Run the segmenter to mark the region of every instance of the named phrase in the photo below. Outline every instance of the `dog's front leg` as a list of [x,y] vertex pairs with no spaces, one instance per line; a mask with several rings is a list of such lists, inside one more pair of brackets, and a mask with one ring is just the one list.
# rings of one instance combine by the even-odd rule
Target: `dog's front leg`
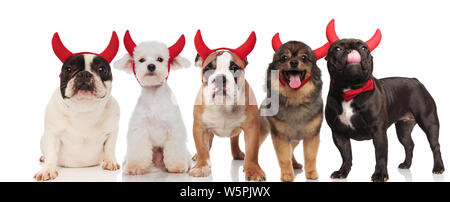
[[56,168],[57,164],[57,157],[60,144],[57,137],[56,133],[48,132],[46,132],[42,138],[41,141],[41,147],[44,158],[44,165],[42,169],[33,177],[37,181],[45,181],[54,179],[58,176],[58,172]]
[[147,128],[138,125],[134,126],[130,126],[127,137],[127,150],[126,159],[124,165],[124,172],[130,175],[142,175],[151,171],[152,169],[153,152],[152,149],[153,147],[150,140]]
[[118,132],[118,128],[117,127],[114,131],[109,134],[104,144],[103,148],[104,152],[104,156],[102,168],[106,170],[116,170],[120,169],[120,165],[117,162],[115,155],[115,149]]
[[388,146],[386,130],[380,129],[382,128],[377,128],[374,135],[373,139],[373,143],[375,147],[376,160],[376,164],[375,171],[371,177],[372,181],[377,182],[383,182],[388,180],[387,163]]
[[245,148],[244,169],[247,180],[258,181],[265,181],[266,177],[264,171],[260,167],[258,162],[259,140],[259,119],[255,118],[254,120],[248,123],[247,127],[242,128],[244,132]]
[[212,139],[213,134],[209,133],[208,130],[202,127],[198,126],[195,125],[197,125],[194,120],[194,127],[193,132],[194,136],[194,140],[197,152],[197,159],[196,163],[191,169],[189,173],[190,176],[199,177],[206,177],[210,175],[211,173],[211,168],[209,150],[209,144],[211,137]]
[[184,124],[177,125],[179,124],[174,124],[174,128],[169,132],[168,136],[163,148],[164,157],[163,161],[169,173],[183,173],[187,172],[190,166],[190,155],[186,143],[186,133],[184,129]]
[[277,157],[281,172],[280,180],[284,182],[287,181],[293,181],[295,177],[293,168],[292,153],[293,148],[291,144],[287,138],[282,138],[280,134],[277,134],[274,129],[271,133],[272,140],[273,144]]
[[350,139],[342,135],[335,132],[332,133],[334,143],[340,152],[342,159],[342,164],[339,170],[332,173],[331,178],[336,179],[342,179],[347,178],[347,176],[351,169],[352,163],[352,153]]

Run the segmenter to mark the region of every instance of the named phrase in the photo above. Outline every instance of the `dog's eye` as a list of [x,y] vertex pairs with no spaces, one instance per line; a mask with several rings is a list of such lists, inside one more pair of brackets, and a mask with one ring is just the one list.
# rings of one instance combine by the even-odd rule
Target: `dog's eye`
[[307,58],[304,54],[302,57],[301,55],[301,60],[304,62],[308,61],[307,60]]
[[362,45],[361,50],[365,51],[367,49],[364,45],[363,47]]
[[68,74],[69,73],[72,71],[72,68],[70,67],[66,67],[65,70]]
[[142,63],[146,61],[145,58],[142,58],[138,60],[140,61],[138,62]]
[[159,62],[163,62],[163,59],[160,57],[158,57],[157,60]]
[[230,70],[234,72],[235,72],[241,69],[239,66],[234,63],[233,62],[230,66]]
[[339,47],[336,47],[335,49],[336,51],[340,51],[343,50]]
[[281,62],[284,62],[289,58],[285,55],[283,55],[281,58]]
[[102,66],[101,65],[98,69],[99,72],[103,73],[105,70],[106,69]]

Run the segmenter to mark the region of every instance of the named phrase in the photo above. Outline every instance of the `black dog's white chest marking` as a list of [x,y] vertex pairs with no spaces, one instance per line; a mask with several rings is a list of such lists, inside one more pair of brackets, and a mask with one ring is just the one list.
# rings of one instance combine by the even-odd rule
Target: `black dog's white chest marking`
[[350,127],[350,128],[354,129],[354,128],[351,122],[351,119],[354,114],[353,109],[351,106],[352,100],[348,101],[343,101],[342,104],[342,113],[338,116],[340,121],[345,125]]

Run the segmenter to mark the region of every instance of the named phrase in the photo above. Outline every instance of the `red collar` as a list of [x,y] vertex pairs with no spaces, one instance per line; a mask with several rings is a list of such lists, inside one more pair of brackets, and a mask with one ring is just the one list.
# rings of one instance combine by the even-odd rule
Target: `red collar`
[[[302,81],[301,85],[297,88],[295,88],[295,90],[299,90],[301,88],[310,80],[311,76],[312,75],[308,76],[304,81]],[[284,80],[282,78],[280,74],[279,75],[279,79],[280,83],[284,86],[286,86],[286,84]]]
[[375,90],[374,89],[373,84],[373,79],[370,79],[368,82],[361,87],[357,89],[353,89],[343,92],[343,99],[347,102],[351,100],[355,97],[364,92],[371,91]]

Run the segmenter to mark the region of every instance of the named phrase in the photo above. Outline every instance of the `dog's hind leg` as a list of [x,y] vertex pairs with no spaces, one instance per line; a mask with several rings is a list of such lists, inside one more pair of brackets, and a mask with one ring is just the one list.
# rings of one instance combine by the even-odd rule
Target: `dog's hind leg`
[[[231,148],[232,155],[234,160],[244,160],[245,156],[245,155],[241,150],[239,146],[239,134],[230,138]],[[239,132],[240,134],[240,131]]]
[[411,133],[413,129],[416,124],[415,120],[411,119],[407,120],[401,120],[396,122],[395,124],[398,140],[399,138],[400,143],[404,146],[405,154],[405,159],[398,167],[401,169],[409,169],[411,165],[412,161],[414,145],[414,143],[411,137]]
[[299,143],[299,141],[291,141],[292,153],[292,165],[294,169],[302,169],[303,167],[303,165],[297,162],[297,161],[294,155],[294,150],[297,146]]
[[270,125],[268,121],[265,117],[261,116],[259,117],[260,125],[259,142],[259,147],[261,146],[264,141],[267,137],[270,129]]
[[441,155],[440,149],[440,145],[438,140],[439,138],[439,123],[436,111],[435,109],[432,113],[426,113],[420,114],[417,118],[416,116],[417,122],[418,124],[421,128],[426,134],[433,154],[434,160],[434,166],[432,172],[435,174],[441,174],[445,171],[444,166]]

